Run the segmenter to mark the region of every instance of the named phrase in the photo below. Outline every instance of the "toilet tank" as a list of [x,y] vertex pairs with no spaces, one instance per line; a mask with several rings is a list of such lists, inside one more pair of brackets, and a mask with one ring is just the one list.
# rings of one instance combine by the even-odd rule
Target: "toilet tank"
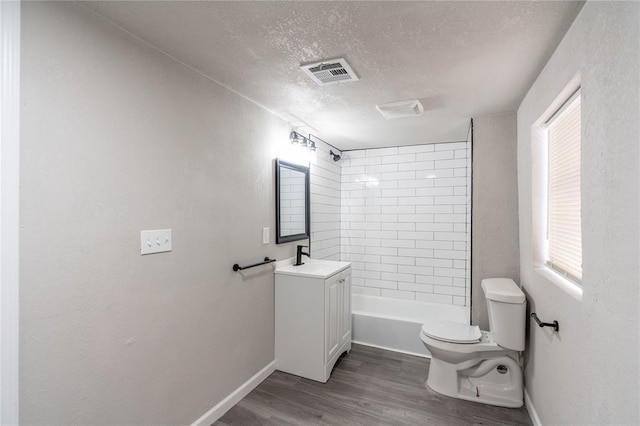
[[525,348],[526,299],[523,292],[513,280],[505,278],[482,279],[481,285],[486,298],[487,304],[490,328],[494,341],[502,347],[522,352]]

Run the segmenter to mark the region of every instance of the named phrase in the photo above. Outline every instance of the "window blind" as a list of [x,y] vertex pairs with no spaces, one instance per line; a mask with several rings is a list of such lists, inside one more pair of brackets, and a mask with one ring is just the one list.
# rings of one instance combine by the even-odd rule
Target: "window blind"
[[582,277],[581,205],[580,178],[581,114],[581,99],[579,90],[551,119],[548,126],[548,213],[547,222],[548,256],[547,265],[580,284]]

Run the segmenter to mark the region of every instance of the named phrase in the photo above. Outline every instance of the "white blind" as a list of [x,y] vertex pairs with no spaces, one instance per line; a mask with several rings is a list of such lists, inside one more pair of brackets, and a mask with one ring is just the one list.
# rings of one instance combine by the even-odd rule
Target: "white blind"
[[562,274],[580,283],[582,278],[581,208],[580,175],[581,117],[581,98],[578,91],[551,119],[548,129],[548,222],[548,265]]

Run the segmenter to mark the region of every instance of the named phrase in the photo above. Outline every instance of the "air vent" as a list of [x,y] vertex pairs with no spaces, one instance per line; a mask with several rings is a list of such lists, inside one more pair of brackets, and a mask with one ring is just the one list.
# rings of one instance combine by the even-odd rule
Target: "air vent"
[[424,108],[419,100],[408,100],[404,101],[394,102],[378,105],[375,106],[381,114],[387,119],[393,119],[409,117],[416,117],[422,115]]
[[300,65],[304,72],[308,74],[317,84],[322,86],[342,82],[356,81],[359,79],[344,58],[338,58],[340,59],[329,60],[310,64]]

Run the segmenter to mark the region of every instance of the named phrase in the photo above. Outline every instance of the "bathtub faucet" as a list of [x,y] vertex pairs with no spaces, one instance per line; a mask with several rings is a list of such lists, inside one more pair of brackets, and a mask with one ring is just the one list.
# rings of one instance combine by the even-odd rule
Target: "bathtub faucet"
[[296,264],[295,262],[294,266],[299,266],[304,264],[302,261],[302,255],[304,255],[308,257],[310,257],[309,253],[306,253],[301,250],[306,247],[308,248],[308,246],[299,245],[297,246],[296,259]]

